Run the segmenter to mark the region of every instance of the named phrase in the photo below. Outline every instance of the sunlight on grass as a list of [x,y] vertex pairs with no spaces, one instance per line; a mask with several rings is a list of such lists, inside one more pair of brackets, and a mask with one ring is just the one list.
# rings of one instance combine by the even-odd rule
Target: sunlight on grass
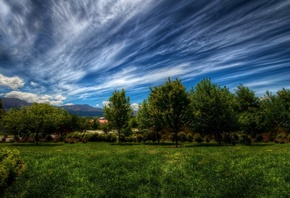
[[280,145],[276,144],[245,146],[240,145],[219,147],[215,146],[193,144],[189,147],[173,148],[169,146],[147,144],[133,145],[111,145],[107,143],[92,143],[80,144],[43,144],[39,146],[28,144],[1,144],[0,147],[8,146],[20,150],[22,160],[25,164],[25,169],[15,183],[5,191],[4,197],[194,197],[290,197],[290,179],[289,174],[290,170],[290,144]]

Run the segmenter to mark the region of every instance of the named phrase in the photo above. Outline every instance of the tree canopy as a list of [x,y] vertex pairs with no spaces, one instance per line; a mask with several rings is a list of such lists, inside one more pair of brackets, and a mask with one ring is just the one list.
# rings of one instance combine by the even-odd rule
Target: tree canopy
[[122,129],[128,128],[130,119],[132,116],[133,112],[130,106],[130,98],[126,97],[126,93],[124,89],[120,90],[122,91],[114,91],[112,95],[109,99],[109,103],[108,106],[105,106],[104,111],[105,116],[108,120],[113,129],[117,130],[119,138],[119,144],[120,142],[121,133]]

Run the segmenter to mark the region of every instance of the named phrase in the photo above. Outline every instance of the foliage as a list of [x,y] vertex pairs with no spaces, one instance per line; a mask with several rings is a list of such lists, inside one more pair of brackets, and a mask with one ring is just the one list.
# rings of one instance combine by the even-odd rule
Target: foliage
[[186,141],[187,137],[185,133],[183,132],[179,132],[178,135],[178,139],[182,142],[184,143]]
[[19,151],[16,149],[12,149],[5,147],[1,148],[0,149],[0,196],[3,191],[2,190],[12,183],[16,178],[19,174],[19,173],[21,166],[21,162],[19,156]]
[[112,95],[109,99],[109,103],[107,107],[106,105],[104,109],[105,116],[108,120],[113,129],[117,130],[118,134],[119,139],[121,134],[122,129],[123,129],[129,126],[129,121],[132,115],[132,110],[130,106],[130,98],[126,96],[125,90],[123,88],[122,91],[114,91]]
[[[148,101],[150,109],[150,113],[157,124],[161,124],[161,128],[169,130],[175,133],[175,137],[177,137],[178,132],[184,127],[188,124],[189,116],[189,109],[190,99],[185,87],[180,80],[176,79],[175,81],[171,81],[170,78],[164,84],[154,88],[150,88],[150,93]],[[178,138],[176,138],[176,148],[178,145]],[[158,129],[160,131],[159,126]]]
[[196,141],[198,143],[202,143],[203,141],[203,140],[202,136],[198,133],[196,133],[195,135],[194,133],[193,140]]
[[189,142],[193,142],[194,138],[193,140],[193,135],[190,133],[188,133],[186,138],[187,138],[188,143]]
[[264,126],[265,130],[271,131],[273,135],[274,135],[276,128],[282,128],[287,131],[290,132],[289,124],[290,112],[288,105],[290,102],[290,91],[285,89],[281,90],[283,91],[277,91],[278,95],[274,95],[268,91],[266,93],[261,102],[261,112],[264,117],[262,125]]
[[207,135],[214,135],[219,144],[221,144],[221,133],[225,131],[232,131],[237,125],[237,117],[235,111],[235,104],[234,95],[230,93],[226,87],[222,88],[216,84],[211,83],[210,79],[204,79],[196,85],[196,88],[191,90],[191,97],[192,101],[191,103],[193,114],[194,119],[193,123],[193,127],[195,130]]
[[67,123],[70,118],[69,114],[65,110],[58,108],[52,106],[48,104],[42,104],[34,103],[32,106],[24,107],[19,110],[13,109],[6,114],[4,118],[5,127],[11,131],[17,136],[19,132],[29,133],[31,132],[36,134],[35,141],[38,143],[40,137],[39,134],[41,133],[45,134],[49,134],[56,131],[58,128]]
[[110,127],[109,123],[104,123],[99,125],[101,126],[99,127],[106,135],[111,129],[111,125]]

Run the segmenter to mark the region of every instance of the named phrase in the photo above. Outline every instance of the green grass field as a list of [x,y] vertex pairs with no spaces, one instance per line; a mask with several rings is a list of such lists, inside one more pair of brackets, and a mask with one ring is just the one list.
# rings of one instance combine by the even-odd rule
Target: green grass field
[[22,160],[25,164],[24,170],[16,182],[5,191],[4,197],[135,197],[290,197],[290,144],[279,145],[270,143],[247,146],[238,145],[234,146],[217,146],[213,144],[188,144],[176,149],[172,144],[128,144],[116,145],[107,143],[67,144],[44,144],[37,146],[30,144],[8,144],[0,144],[0,148],[6,146],[20,150]]

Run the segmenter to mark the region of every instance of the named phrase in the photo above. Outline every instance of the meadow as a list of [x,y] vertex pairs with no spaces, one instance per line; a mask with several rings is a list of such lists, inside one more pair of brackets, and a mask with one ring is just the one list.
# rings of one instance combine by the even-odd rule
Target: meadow
[[207,144],[187,143],[176,149],[171,143],[157,144],[144,144],[124,143],[120,145],[107,143],[89,143],[84,144],[44,143],[38,146],[31,144],[14,144],[10,143],[0,144],[0,148],[4,147],[15,148],[20,151],[21,159],[24,163],[24,168],[19,178],[9,187],[5,191],[3,197],[113,197],[290,197],[290,144],[259,143],[248,146],[240,145],[232,146],[228,145],[218,146],[214,143]]

